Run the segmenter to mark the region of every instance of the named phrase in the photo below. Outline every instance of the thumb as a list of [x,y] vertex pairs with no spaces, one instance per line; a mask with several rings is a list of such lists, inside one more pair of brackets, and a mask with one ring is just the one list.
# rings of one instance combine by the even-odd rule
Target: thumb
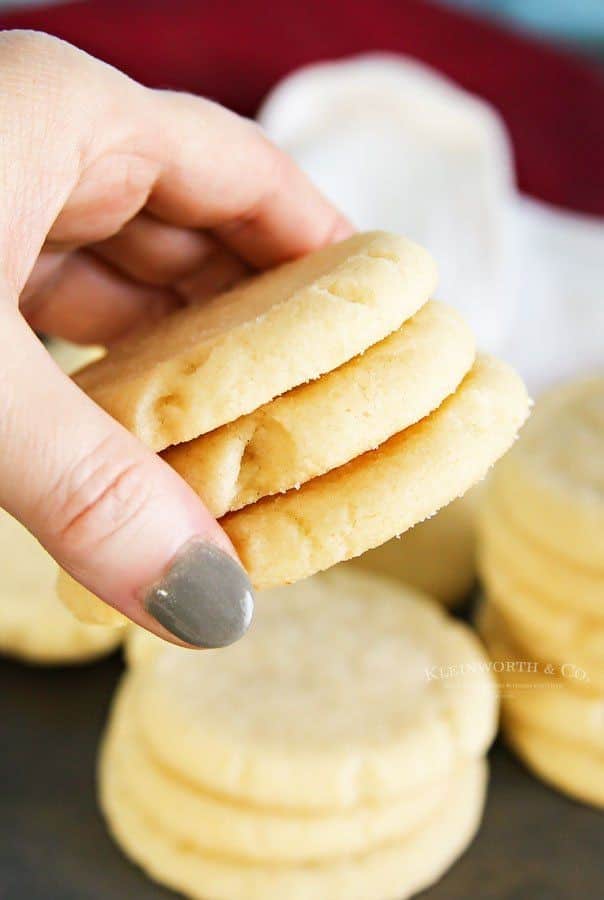
[[189,486],[165,463],[92,402],[64,375],[18,313],[9,308],[0,313],[0,331],[3,336],[3,390],[0,399],[0,503],[32,532],[62,567],[93,593],[137,623],[166,639],[199,647],[223,646],[237,640],[250,624],[253,608],[251,585],[226,535]]

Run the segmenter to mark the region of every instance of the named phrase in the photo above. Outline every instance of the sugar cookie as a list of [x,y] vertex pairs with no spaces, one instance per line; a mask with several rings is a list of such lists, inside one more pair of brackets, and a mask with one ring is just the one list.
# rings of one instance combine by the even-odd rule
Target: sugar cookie
[[[508,743],[537,775],[558,789],[591,804],[604,807],[604,694],[602,690],[589,694],[584,693],[582,681],[577,679],[577,668],[569,663],[553,666],[549,662],[546,666],[528,650],[519,643],[517,633],[490,602],[479,611],[478,625],[493,660],[507,663],[503,669],[493,666],[500,685],[503,729]],[[518,660],[524,660],[524,671],[519,671]]]
[[136,673],[125,677],[115,702],[103,749],[107,778],[117,778],[126,785],[136,807],[151,819],[161,823],[163,829],[172,840],[190,843],[202,852],[257,862],[280,864],[311,862],[365,851],[391,840],[399,839],[421,825],[445,800],[449,777],[428,784],[387,804],[370,805],[316,815],[265,809],[235,802],[199,790],[170,770],[158,764],[148,752],[136,729],[130,680],[142,676]]
[[486,763],[479,759],[469,764],[459,777],[451,780],[450,790],[442,806],[430,820],[406,837],[383,845],[365,854],[345,856],[323,863],[300,865],[282,865],[252,864],[229,858],[202,854],[188,843],[175,841],[166,835],[160,824],[140,812],[125,785],[101,764],[100,801],[111,831],[121,848],[153,878],[190,897],[202,900],[348,900],[404,900],[439,879],[471,841],[478,827],[482,812],[486,781]]
[[484,604],[480,614],[478,626],[492,659],[504,663],[511,662],[514,666],[501,669],[494,668],[502,696],[502,702],[507,714],[529,727],[535,727],[552,737],[576,744],[596,752],[604,753],[604,694],[586,694],[576,688],[578,677],[574,665],[553,666],[534,659],[528,659],[526,653],[517,647],[500,615],[488,604]]
[[393,332],[431,297],[436,281],[435,266],[426,250],[403,238],[380,231],[357,235],[308,256],[262,274],[209,301],[179,310],[162,321],[111,348],[105,358],[81,371],[75,380],[93,399],[155,451],[195,438],[254,410],[288,390],[334,369]]
[[494,476],[492,489],[497,500],[521,534],[525,533],[571,562],[604,573],[604,377],[595,377],[574,382],[553,390],[539,400],[520,441],[502,462]]
[[[142,665],[152,658],[157,650],[165,648],[166,642],[152,633],[128,621],[124,644],[124,649],[125,661],[129,667],[133,667]],[[195,653],[200,652],[196,649],[189,651]],[[186,652],[183,647],[183,652]]]
[[[149,660],[135,688],[138,727],[156,759],[201,788],[250,803],[288,809],[328,810],[387,801],[446,775],[460,758],[480,756],[493,738],[497,713],[493,676],[480,669],[485,657],[478,641],[466,626],[448,617],[438,604],[396,582],[368,573],[339,569],[289,587],[258,595],[255,622],[245,639],[225,651],[192,653],[168,646]],[[467,662],[463,671],[449,668]]]
[[[600,575],[594,570],[572,562],[537,542],[529,535],[523,534],[513,526],[491,491],[487,491],[480,512],[480,542],[482,553],[490,559],[493,567],[513,574],[515,579],[529,591],[551,605],[554,611],[566,610],[578,612],[604,620],[604,568]],[[542,531],[546,532],[547,526],[545,522]]]
[[604,808],[604,754],[592,752],[579,745],[552,737],[541,730],[515,721],[504,716],[504,728],[506,739],[518,754],[535,773],[556,788],[585,802]]
[[190,442],[168,449],[163,456],[203,498],[216,518],[271,494],[284,492],[341,465],[378,445],[432,412],[450,394],[454,392],[474,361],[474,341],[470,330],[455,311],[439,303],[429,302],[397,331],[341,367],[291,391],[231,423]]
[[54,588],[57,597],[75,619],[83,623],[121,629],[129,624],[129,620],[118,610],[104,602],[78,582],[64,570],[59,568],[56,573]]
[[593,690],[604,690],[604,628],[597,621],[568,610],[554,608],[522,588],[514,579],[511,573],[494,564],[484,554],[480,565],[489,601],[500,613],[514,637],[523,647],[533,648],[538,659],[561,665],[574,665],[583,669],[587,677],[578,686]]
[[437,410],[417,424],[395,435],[379,447],[285,495],[270,497],[228,515],[221,521],[257,589],[293,582],[375,547],[435,513],[438,509],[465,493],[511,445],[528,412],[528,400],[524,384],[512,369],[492,357],[481,355],[456,391]]
[[57,338],[52,338],[47,345],[48,350],[55,361],[60,367],[65,372],[72,375],[81,368],[94,362],[101,358],[105,355],[106,351],[103,347],[92,345],[80,345]]

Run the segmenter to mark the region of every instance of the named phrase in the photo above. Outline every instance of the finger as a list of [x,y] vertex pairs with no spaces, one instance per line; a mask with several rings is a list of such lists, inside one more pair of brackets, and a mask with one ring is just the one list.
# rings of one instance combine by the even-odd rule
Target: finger
[[[317,190],[290,157],[270,143],[256,125],[207,100],[192,95],[146,90],[132,97],[126,89],[120,97],[124,115],[135,125],[126,149],[118,139],[103,154],[89,161],[68,201],[54,223],[50,235],[53,240],[75,243],[109,238],[146,205],[155,218],[182,229],[215,229],[218,238],[254,267],[263,268],[300,255],[347,236],[353,231],[349,223]],[[104,141],[109,142],[119,122],[106,122]]]
[[200,270],[192,275],[180,281],[175,287],[178,293],[185,301],[198,303],[213,296],[217,293],[228,290],[244,278],[251,274],[252,269],[240,258],[223,248],[217,248]]
[[65,247],[45,246],[41,252],[27,281],[21,292],[19,302],[22,310],[36,293],[47,288],[60,274],[62,268],[70,254],[71,250]]
[[217,242],[205,233],[164,223],[142,212],[127,223],[116,235],[90,247],[93,252],[119,269],[130,277],[148,284],[160,286],[171,285],[199,270],[217,250]]
[[250,273],[251,269],[241,258],[230,251],[207,233],[169,225],[142,213],[126,224],[118,234],[107,240],[91,247],[93,253],[108,261],[128,276],[147,284],[173,286],[184,299],[199,301],[227,289]]
[[6,339],[3,354],[4,375],[0,427],[0,504],[27,526],[63,567],[87,588],[139,624],[164,637],[193,646],[222,646],[240,637],[249,624],[253,602],[249,582],[226,536],[192,490],[162,461],[88,399],[58,368],[19,315],[5,308],[0,314],[0,327]]
[[12,86],[0,96],[3,130],[0,169],[3,203],[0,215],[0,255],[10,275],[10,284],[20,292],[46,239],[77,245],[104,240],[116,232],[146,205],[153,214],[174,226],[216,230],[220,238],[255,268],[300,255],[348,233],[351,227],[285,154],[272,145],[255,125],[205,100],[187,95],[145,89],[106,65],[63,43],[39,34],[0,34],[0,81]]
[[254,267],[263,268],[306,253],[333,241],[342,239],[352,232],[352,226],[311,183],[290,157],[270,142],[256,125],[215,104],[194,96],[169,92],[155,92],[148,96],[164,140],[154,148],[154,157],[162,167],[148,202],[149,208],[159,217],[185,227],[214,228],[219,238]]
[[127,119],[145,90],[114,70],[63,42],[36,32],[9,31],[0,33],[0,113],[3,125],[0,147],[0,265],[7,284],[7,296],[19,295],[50,232],[56,243],[79,245],[111,235],[135,214],[144,204],[158,172],[157,162],[129,149],[129,135],[137,130],[133,118]]
[[34,330],[79,343],[99,343],[108,345],[144,322],[156,321],[178,305],[177,296],[171,291],[137,283],[123,276],[116,270],[89,254],[81,251],[64,256],[61,266],[53,268],[45,280],[37,279],[34,271],[33,280],[37,282],[37,290],[26,290],[26,295],[21,297],[20,304],[24,316]]

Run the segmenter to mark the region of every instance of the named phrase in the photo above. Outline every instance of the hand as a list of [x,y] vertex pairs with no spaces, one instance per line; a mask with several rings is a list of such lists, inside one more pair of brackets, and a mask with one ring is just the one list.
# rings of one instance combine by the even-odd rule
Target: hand
[[224,288],[251,268],[267,267],[348,235],[351,226],[316,191],[288,157],[271,145],[253,124],[208,101],[188,95],[147,89],[67,44],[36,32],[5,32],[0,35],[0,319],[3,373],[0,400],[0,504],[28,527],[58,562],[85,586],[133,620],[168,639],[197,646],[226,644],[243,633],[251,615],[251,589],[227,537],[191,489],[161,460],[87,398],[56,366],[31,329],[83,343],[109,344],[143,321],[160,317],[195,293],[195,297]]

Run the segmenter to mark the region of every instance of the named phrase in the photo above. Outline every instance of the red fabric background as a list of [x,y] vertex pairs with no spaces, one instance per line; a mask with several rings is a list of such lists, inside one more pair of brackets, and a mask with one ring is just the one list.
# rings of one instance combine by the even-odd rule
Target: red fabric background
[[520,189],[546,201],[590,213],[604,215],[604,74],[596,67],[541,43],[468,16],[418,0],[247,0],[149,0],[143,1],[95,0],[20,12],[0,18],[0,26],[38,28],[59,35],[119,67],[146,84],[187,89],[211,96],[242,113],[253,115],[265,94],[279,78],[303,64],[370,50],[401,51],[429,63],[494,104],[502,114],[513,138]]

